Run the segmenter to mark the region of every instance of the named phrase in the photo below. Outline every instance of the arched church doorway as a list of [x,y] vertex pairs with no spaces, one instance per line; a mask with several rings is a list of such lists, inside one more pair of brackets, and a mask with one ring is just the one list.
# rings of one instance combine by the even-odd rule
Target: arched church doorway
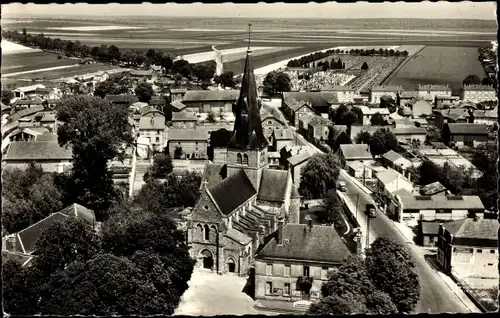
[[208,250],[206,249],[201,252],[201,256],[203,259],[203,268],[208,269],[212,269],[213,267],[214,262],[212,253]]
[[227,266],[228,272],[233,273],[237,272],[236,271],[236,265],[233,259],[231,258],[230,257],[227,261]]

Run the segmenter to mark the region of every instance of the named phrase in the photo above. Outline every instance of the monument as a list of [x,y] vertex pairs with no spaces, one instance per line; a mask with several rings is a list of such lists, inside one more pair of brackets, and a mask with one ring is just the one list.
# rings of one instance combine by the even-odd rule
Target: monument
[[212,48],[215,52],[215,54],[216,70],[215,75],[220,76],[223,72],[223,68],[222,55],[220,51],[215,48],[215,46],[212,46]]

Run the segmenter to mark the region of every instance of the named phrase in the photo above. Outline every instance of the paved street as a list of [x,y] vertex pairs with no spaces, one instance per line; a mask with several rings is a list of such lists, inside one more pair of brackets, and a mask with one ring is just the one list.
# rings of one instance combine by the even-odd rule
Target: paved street
[[226,275],[218,275],[214,273],[196,269],[193,273],[190,281],[188,290],[183,294],[180,304],[173,315],[188,315],[192,316],[205,315],[236,315],[255,314],[276,315],[279,313],[258,310],[254,306],[254,301],[242,291],[246,283],[246,277],[242,277]]
[[[420,248],[407,240],[387,217],[386,215],[379,213],[376,218],[372,218],[370,222],[370,243],[374,241],[377,237],[385,236],[391,238],[397,242],[408,247],[411,252],[416,264],[416,268],[420,278],[420,283],[422,287],[421,299],[416,308],[416,313],[438,313],[453,312],[466,313],[471,311],[467,308],[475,308],[473,304],[461,290],[455,291],[451,290],[439,275],[427,262],[424,257],[426,250]],[[357,185],[347,177],[343,170],[338,178],[346,182],[346,193],[354,206],[358,200],[358,210],[357,217],[362,229],[364,235],[366,233],[367,217],[364,213],[365,204],[372,200],[371,196],[367,194]],[[363,235],[363,244],[367,238]],[[460,298],[454,293],[461,293]],[[462,302],[466,302],[468,307]],[[480,312],[477,308],[475,312]]]

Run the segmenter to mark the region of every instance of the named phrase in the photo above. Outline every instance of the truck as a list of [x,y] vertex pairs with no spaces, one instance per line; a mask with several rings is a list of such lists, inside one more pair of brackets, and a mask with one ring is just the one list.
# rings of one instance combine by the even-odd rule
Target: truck
[[377,212],[376,209],[375,204],[371,203],[367,203],[366,205],[365,212],[368,216],[373,218],[376,217]]

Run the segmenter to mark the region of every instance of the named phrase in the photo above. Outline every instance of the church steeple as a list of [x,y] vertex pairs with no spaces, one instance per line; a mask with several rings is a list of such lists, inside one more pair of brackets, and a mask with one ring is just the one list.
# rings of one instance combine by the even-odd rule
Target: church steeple
[[260,114],[260,101],[258,95],[253,66],[250,45],[250,28],[251,24],[249,24],[249,34],[248,47],[241,87],[240,95],[237,103],[233,105],[233,112],[235,115],[235,124],[233,134],[228,147],[242,149],[262,149],[267,147],[268,143],[262,129]]

